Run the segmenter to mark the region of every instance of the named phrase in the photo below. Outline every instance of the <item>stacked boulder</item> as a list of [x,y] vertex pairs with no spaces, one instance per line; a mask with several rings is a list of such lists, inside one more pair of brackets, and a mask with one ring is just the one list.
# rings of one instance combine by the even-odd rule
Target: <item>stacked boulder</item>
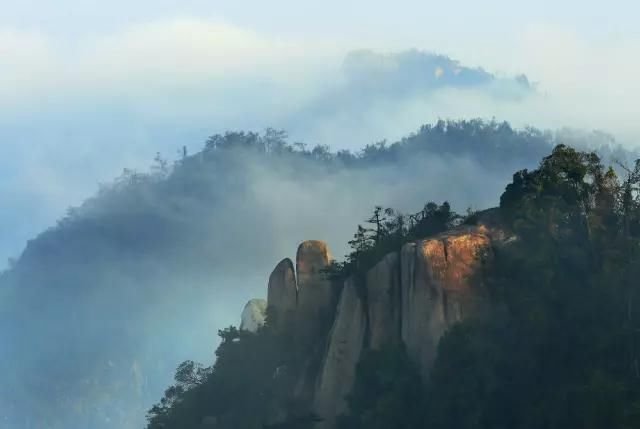
[[[257,306],[264,309],[264,316],[270,318],[270,325],[279,330],[287,330],[294,326],[309,325],[318,320],[332,316],[335,309],[335,295],[332,285],[325,272],[331,262],[331,254],[325,241],[311,240],[303,242],[299,245],[296,258],[295,271],[293,263],[288,257],[280,261],[270,275],[268,283],[268,300],[251,300],[245,307],[243,314],[243,321],[246,312],[247,318]],[[252,326],[251,322],[247,321],[246,326]]]

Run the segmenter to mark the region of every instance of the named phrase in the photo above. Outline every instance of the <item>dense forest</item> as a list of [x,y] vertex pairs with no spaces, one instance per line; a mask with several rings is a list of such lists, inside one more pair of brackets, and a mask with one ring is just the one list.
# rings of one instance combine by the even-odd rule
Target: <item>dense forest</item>
[[[260,289],[275,259],[293,244],[313,236],[337,243],[338,252],[346,251],[352,227],[377,203],[395,210],[376,209],[378,220],[359,231],[353,239],[354,251],[329,274],[340,276],[371,263],[384,251],[408,240],[474,220],[472,215],[458,216],[454,212],[493,206],[512,172],[532,167],[558,143],[566,140],[581,148],[595,146],[602,159],[629,165],[635,154],[614,145],[603,134],[579,136],[566,132],[552,133],[531,128],[517,130],[502,121],[441,121],[424,127],[395,143],[375,142],[356,153],[289,142],[284,132],[270,129],[263,133],[231,132],[209,138],[201,151],[169,161],[159,154],[148,173],[128,170],[32,241],[0,276],[0,340],[13,347],[0,349],[2,427],[23,429],[43,427],[73,429],[113,427],[130,428],[142,426],[144,412],[162,393],[176,365],[187,358],[207,362],[216,343],[212,332],[236,319],[243,302]],[[628,290],[623,286],[615,296],[604,293],[600,283],[630,275],[635,223],[637,173],[615,165],[622,178],[619,184],[594,160],[576,152],[576,171],[553,170],[562,153],[571,162],[569,154],[561,151],[546,159],[538,170],[518,174],[502,198],[501,209],[523,245],[505,257],[491,287],[506,309],[491,316],[508,318],[513,342],[521,330],[554,330],[569,317],[579,321],[594,305],[593,294],[603,293],[597,301],[604,318],[595,319],[602,330],[617,328],[614,307]],[[183,365],[175,388],[159,409],[172,409],[179,395],[204,398],[195,392],[204,389],[230,403],[235,394],[219,387],[250,382],[231,373],[252,375],[250,396],[264,394],[260,382],[281,358],[278,339],[271,339],[268,328],[255,338],[231,329],[222,331],[214,368]],[[501,359],[499,321],[489,319],[452,331],[442,345],[444,351],[474,345],[497,348],[493,355],[472,349],[479,359]],[[483,368],[482,388],[495,389],[512,374],[497,371],[498,361],[471,362]],[[378,410],[376,404],[388,393],[382,385],[379,398],[354,398],[364,415],[401,412],[397,409]],[[363,362],[362,383],[368,383],[366,370],[379,361],[388,362],[390,371],[409,369],[384,354]],[[619,339],[627,350],[618,357],[631,360],[633,331],[627,320]],[[255,365],[238,357],[255,347],[263,348],[264,365]],[[524,320],[526,312],[511,313],[523,301],[535,303],[534,321]],[[610,205],[600,202],[605,195],[596,190],[598,173],[611,189]],[[600,383],[617,383],[621,369],[604,370]],[[525,341],[523,354],[543,350],[550,345]],[[451,204],[429,205],[412,216],[417,202],[450,200]],[[590,286],[571,303],[564,299],[583,284]],[[452,408],[464,393],[449,385]],[[561,283],[574,270],[586,265],[574,282]],[[516,278],[523,293],[519,294],[504,286]],[[458,369],[439,363],[441,374]],[[533,214],[548,213],[546,226]],[[538,285],[545,285],[545,294],[532,293]],[[573,378],[566,380],[566,389],[576,389]],[[563,311],[554,314],[548,306],[552,304]],[[520,273],[514,267],[522,262],[526,268]],[[624,384],[621,395],[633,395]],[[225,382],[204,382],[222,376]],[[574,340],[568,326],[564,337]],[[486,413],[494,403],[480,407]],[[415,388],[394,385],[393,389]],[[571,201],[573,191],[580,199]]]
[[[348,400],[350,412],[341,417],[338,426],[345,429],[370,428],[635,428],[640,426],[640,323],[637,279],[640,272],[640,163],[619,166],[619,175],[596,154],[558,144],[536,169],[516,171],[500,198],[499,206],[490,215],[515,237],[506,248],[496,250],[494,262],[483,266],[491,307],[454,326],[440,342],[438,356],[428,379],[423,381],[400,344],[365,353],[358,364],[356,382]],[[275,377],[279,369],[291,363],[299,347],[273,329],[267,320],[266,326],[254,334],[231,327],[220,332],[221,342],[214,365],[206,368],[189,361],[179,366],[174,385],[167,389],[161,402],[150,410],[148,428],[312,428],[319,418],[311,414],[296,416],[276,426],[264,424],[270,402],[292,386],[288,377]],[[343,263],[336,263],[327,274],[336,277],[353,276],[371,266],[376,259],[407,242],[478,220],[480,213],[455,214],[448,204],[428,204],[419,213],[408,215],[377,207],[364,226],[359,226],[350,244],[352,249]]]

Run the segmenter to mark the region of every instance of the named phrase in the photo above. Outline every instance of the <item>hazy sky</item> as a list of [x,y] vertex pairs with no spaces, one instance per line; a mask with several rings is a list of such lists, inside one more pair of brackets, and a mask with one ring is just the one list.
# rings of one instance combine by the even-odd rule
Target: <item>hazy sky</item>
[[450,39],[460,41],[472,34],[481,35],[480,40],[476,37],[473,44],[493,38],[505,39],[506,34],[513,35],[527,25],[542,23],[570,27],[590,37],[637,31],[637,3],[632,1],[593,2],[570,0],[560,2],[548,0],[521,2],[501,0],[441,2],[433,1],[398,0],[393,2],[354,0],[350,1],[328,0],[321,2],[303,2],[291,0],[249,1],[186,0],[182,1],[150,0],[135,1],[115,0],[108,2],[93,0],[62,0],[58,2],[39,0],[3,1],[2,25],[19,29],[52,32],[58,34],[82,36],[88,33],[116,31],[120,28],[155,20],[173,19],[177,17],[196,17],[208,20],[222,21],[271,35],[288,37],[345,38],[350,40],[399,42],[403,44],[420,44],[435,36],[439,41]]
[[[438,1],[412,0],[377,1],[211,0],[0,0],[0,270],[8,257],[17,257],[27,241],[58,220],[70,205],[77,205],[127,167],[146,170],[157,152],[173,159],[184,144],[192,152],[201,148],[207,136],[230,129],[262,130],[268,126],[289,129],[292,139],[354,149],[383,138],[396,139],[437,118],[493,118],[509,120],[516,126],[530,125],[553,129],[565,126],[608,131],[626,146],[640,143],[640,55],[640,7],[636,1],[543,0],[522,2],[500,0]],[[415,49],[447,55],[468,67],[482,67],[505,82],[523,72],[536,86],[536,92],[522,97],[506,96],[501,86],[473,87],[439,86],[435,90],[415,91],[410,82],[396,94],[370,83],[360,86],[343,67],[344,56],[357,48],[387,54]],[[191,358],[210,345],[203,339],[241,313],[241,292],[266,285],[264,276],[219,283],[236,294],[212,293],[212,301],[197,301],[212,312],[185,311],[207,320],[185,340],[184,329],[171,330],[173,321],[165,317],[153,330],[194,344],[192,348],[179,351]],[[440,200],[443,194],[463,196],[475,189],[464,181],[447,180],[446,172],[462,171],[461,176],[475,179],[472,160],[461,160],[458,167],[431,158],[427,164],[402,173],[428,175],[412,181],[415,189],[389,181],[390,188],[374,187],[375,203],[385,204],[384,194]],[[355,198],[341,187],[317,182],[318,189],[303,195],[294,183],[267,181],[260,175],[254,190],[266,208],[275,207],[270,193],[289,192],[310,200],[305,209],[314,216],[323,216],[315,207],[317,193],[342,197],[342,215],[355,212],[348,204],[364,205],[364,191]],[[342,230],[319,231],[322,224],[299,210],[294,213],[299,230],[290,231],[294,223],[274,209],[275,226],[290,232],[291,243],[282,243],[292,254],[300,238],[346,237]],[[492,192],[502,186],[497,177],[483,177],[482,186]],[[392,56],[371,56],[390,68],[399,67]],[[422,70],[414,71],[401,78],[420,80]],[[157,305],[147,310],[151,314],[167,314]],[[432,69],[423,73],[438,77],[441,71]],[[172,293],[161,297],[174,306]],[[176,347],[163,336],[164,347]],[[446,186],[432,180],[429,175],[440,178]],[[186,325],[193,319],[175,318]],[[109,287],[96,291],[102,293],[111,294]]]
[[[640,28],[637,24],[640,8],[634,1],[587,2],[583,1],[397,1],[387,2],[327,0],[313,3],[288,0],[252,1],[188,0],[184,1],[0,0],[0,224],[0,261],[18,254],[25,241],[63,215],[66,206],[77,204],[125,167],[145,168],[158,150],[171,158],[183,144],[197,149],[207,135],[233,128],[294,127],[295,138],[355,148],[374,139],[395,138],[439,117],[495,117],[515,122],[553,128],[565,125],[608,130],[624,143],[633,145],[640,133],[636,102],[640,97]],[[368,106],[366,112],[341,112],[340,117],[312,123],[312,113],[298,115],[324,94],[336,92],[343,78],[340,69],[345,53],[360,47],[386,53],[414,48],[446,54],[469,66],[480,66],[497,75],[524,73],[538,85],[538,96],[521,102],[494,101],[481,94],[456,91]]]

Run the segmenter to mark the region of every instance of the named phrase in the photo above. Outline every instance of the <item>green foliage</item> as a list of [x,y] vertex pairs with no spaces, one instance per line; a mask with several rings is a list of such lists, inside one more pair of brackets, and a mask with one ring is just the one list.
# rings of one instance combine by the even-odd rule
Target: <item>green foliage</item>
[[579,152],[559,145],[537,170],[517,172],[501,199],[501,210],[518,239],[505,248],[496,250],[496,261],[487,277],[494,308],[484,320],[468,321],[449,332],[442,341],[429,386],[429,407],[425,424],[430,428],[639,428],[640,375],[638,371],[640,318],[633,311],[638,304],[637,293],[640,236],[627,227],[639,215],[638,180],[632,171],[621,184],[611,169],[605,170],[596,154]]
[[176,383],[165,391],[165,396],[148,413],[148,429],[197,429],[207,427],[208,423],[216,422],[214,427],[219,429],[246,428],[262,428],[265,420],[274,401],[287,397],[290,387],[291,377],[287,373],[296,370],[285,353],[288,349],[284,339],[276,335],[267,327],[254,334],[231,327],[219,332],[222,341],[216,353],[216,363],[211,367],[205,368],[191,361],[185,362],[178,367],[175,377]]
[[447,201],[439,206],[435,203],[429,202],[418,212],[410,215],[406,215],[390,208],[375,207],[372,216],[366,221],[371,227],[358,226],[353,238],[348,243],[353,250],[348,254],[343,262],[333,261],[331,266],[327,270],[329,276],[335,280],[343,280],[350,276],[361,277],[387,254],[399,250],[405,244],[411,241],[421,239],[447,230],[466,221],[466,218],[455,213]]
[[421,421],[424,390],[418,371],[409,360],[402,345],[385,347],[380,350],[367,352],[361,359],[358,365],[356,375],[356,381],[352,392],[348,398],[351,414],[340,417],[337,424],[338,429],[407,429],[412,428]]
[[341,428],[515,429],[608,428],[628,429],[640,427],[640,318],[637,314],[640,267],[640,235],[634,227],[640,214],[640,166],[627,170],[627,177],[620,182],[612,169],[605,169],[595,154],[582,152],[560,145],[533,171],[519,171],[502,196],[500,211],[506,222],[502,227],[513,232],[517,238],[495,248],[495,261],[483,271],[491,298],[491,311],[456,325],[440,341],[438,356],[429,379],[423,386],[402,349],[367,353],[359,364],[355,387],[349,399],[352,414],[341,418]]
[[[185,280],[204,279],[210,294],[209,281],[222,272],[244,270],[246,261],[229,252],[229,243],[248,243],[252,255],[271,255],[271,245],[282,233],[268,226],[273,224],[272,213],[261,210],[262,202],[255,199],[255,169],[278,173],[277,177],[310,190],[309,184],[335,179],[340,186],[344,177],[369,178],[372,189],[390,178],[404,184],[434,158],[449,164],[446,176],[464,181],[472,175],[480,182],[534,162],[550,152],[556,139],[549,133],[531,128],[518,130],[497,121],[470,120],[466,121],[437,121],[398,141],[375,144],[357,153],[344,150],[328,154],[326,148],[291,143],[283,131],[268,129],[264,133],[230,132],[211,137],[203,148],[189,153],[182,147],[176,160],[156,156],[150,173],[128,170],[78,207],[72,208],[60,222],[29,242],[21,256],[0,276],[1,304],[0,325],[19,340],[3,348],[1,361],[6,364],[7,381],[0,386],[0,396],[11,401],[0,405],[11,427],[23,426],[26,415],[33,427],[67,428],[70,420],[83,427],[126,426],[140,414],[138,410],[161,390],[160,382],[192,340],[179,332],[193,328],[195,287],[202,282]],[[611,211],[597,209],[590,213],[594,262],[600,265],[613,285],[634,278],[618,268],[626,263],[616,253],[629,257],[634,247],[607,244],[619,216]],[[623,226],[631,234],[638,234],[640,223],[632,205],[636,184],[621,190],[626,197],[613,200],[625,214]],[[598,150],[611,158],[630,159],[636,155],[627,151],[603,147]],[[143,370],[145,382],[141,386],[126,369],[134,364]],[[170,326],[168,331],[158,325],[157,315],[173,311]],[[400,241],[382,239],[387,247],[375,246],[380,253],[398,249]],[[474,171],[454,171],[460,159],[469,160]],[[364,267],[379,260],[375,252],[361,261]],[[396,230],[403,232],[412,221],[405,215]],[[204,337],[206,329],[194,329],[194,335]],[[609,197],[599,193],[604,208]],[[544,254],[543,248],[532,247],[530,251]],[[165,307],[168,295],[176,300]],[[78,407],[86,420],[78,420]]]
[[[504,227],[517,238],[494,248],[494,263],[484,266],[483,274],[491,300],[491,310],[454,326],[440,341],[438,355],[430,376],[425,384],[401,345],[365,352],[358,365],[354,388],[348,398],[350,413],[339,418],[339,429],[427,428],[432,429],[530,429],[601,428],[628,429],[640,427],[640,327],[638,283],[640,264],[640,162],[620,181],[612,169],[605,169],[598,156],[560,145],[532,171],[518,171],[501,197],[500,212]],[[258,420],[243,420],[241,410],[252,409],[251,416],[264,415],[264,403],[259,400],[265,394],[271,397],[275,384],[266,377],[279,362],[278,347],[266,330],[253,337],[231,330],[221,333],[223,340],[215,367],[210,371],[187,361],[177,369],[176,384],[169,389],[151,421],[178,414],[186,421],[195,415],[195,423],[207,413],[193,411],[196,400],[186,400],[205,386],[217,386],[207,402],[208,415],[225,416],[233,427],[257,427]],[[449,205],[429,203],[417,214],[406,216],[378,206],[349,243],[353,249],[344,262],[331,267],[333,276],[362,275],[386,253],[399,249],[405,242],[444,231],[461,222],[474,223],[479,216],[471,211],[465,220],[451,211]],[[272,349],[274,359],[266,358],[265,367],[252,365],[243,354],[259,351],[267,357]],[[301,420],[292,420],[283,427],[295,427]],[[367,149],[371,151],[386,150],[383,144]],[[195,427],[184,423],[180,426],[151,426],[156,427]],[[241,407],[235,401],[244,396]]]

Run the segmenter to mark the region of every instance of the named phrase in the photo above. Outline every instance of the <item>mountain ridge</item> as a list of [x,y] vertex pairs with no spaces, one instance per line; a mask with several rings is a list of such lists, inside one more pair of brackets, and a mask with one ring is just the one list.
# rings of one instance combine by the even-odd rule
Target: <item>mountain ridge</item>
[[[211,332],[235,319],[234,306],[255,295],[265,273],[295,244],[309,236],[324,237],[331,243],[342,243],[373,201],[411,211],[416,201],[453,199],[463,208],[490,206],[513,171],[534,166],[553,146],[554,136],[535,129],[514,130],[507,123],[476,121],[443,121],[423,127],[395,144],[370,144],[361,153],[333,152],[322,146],[307,148],[287,142],[285,134],[271,129],[264,134],[232,132],[210,138],[202,151],[179,158],[174,164],[158,156],[149,174],[130,170],[28,244],[22,256],[0,276],[3,297],[0,312],[2,342],[12,346],[0,350],[0,369],[7,378],[0,388],[10,429],[47,425],[53,428],[77,429],[109,427],[117,420],[121,428],[140,427],[143,413],[170,382],[170,375],[177,363],[190,358],[206,362],[211,355]],[[44,368],[55,376],[45,388],[41,387]],[[217,296],[225,296],[233,305],[217,305]],[[347,245],[332,247],[341,255]],[[632,152],[625,152],[621,159],[632,158]],[[130,375],[133,367],[141,377]],[[67,350],[63,357],[55,350]],[[237,254],[227,251],[238,246]]]

